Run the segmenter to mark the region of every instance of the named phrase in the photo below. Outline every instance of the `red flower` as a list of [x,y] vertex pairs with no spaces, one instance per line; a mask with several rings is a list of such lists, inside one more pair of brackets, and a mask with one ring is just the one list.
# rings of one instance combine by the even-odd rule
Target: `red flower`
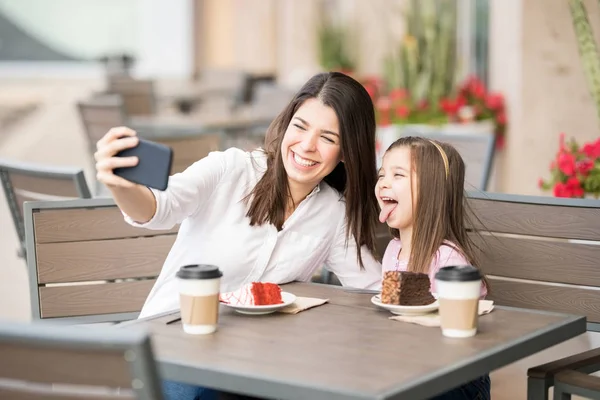
[[565,149],[566,148],[565,141],[565,136],[566,136],[564,132],[561,132],[559,136],[559,146],[561,150]]
[[454,100],[445,98],[440,100],[440,104],[439,105],[440,109],[450,116],[455,116],[460,108],[464,103],[464,99],[462,98],[458,98]]
[[586,177],[589,173],[594,167],[594,162],[591,160],[584,160],[576,163],[577,172],[582,175]]
[[583,146],[582,151],[586,156],[590,158],[595,159],[600,157],[600,139],[599,139],[592,143],[588,143]]
[[504,111],[500,111],[496,116],[496,119],[497,123],[501,125],[505,125],[507,120],[506,115]]
[[496,145],[498,149],[503,149],[505,144],[505,137],[503,136],[497,136],[496,139]]
[[485,99],[485,103],[486,107],[492,110],[496,111],[502,109],[504,106],[504,99],[502,95],[498,93],[491,93],[487,95]]
[[581,185],[581,182],[576,177],[572,177],[568,179],[566,184],[572,192],[573,196],[576,197],[583,197],[584,193],[584,191]]
[[539,178],[538,182],[538,186],[539,188],[543,188],[544,182],[542,178]]
[[429,105],[427,100],[423,99],[424,100],[419,101],[417,105],[417,107],[419,110],[423,110],[427,109]]
[[395,110],[396,116],[397,116],[403,119],[409,116],[410,112],[410,108],[405,105],[399,105],[399,106],[395,108]]
[[568,176],[572,176],[575,172],[575,157],[573,154],[565,152],[566,151],[561,151],[557,158],[557,162],[559,170],[564,174]]
[[553,193],[555,197],[571,197],[569,192],[568,191],[566,184],[565,184],[561,182],[557,182],[554,187],[553,189]]
[[478,99],[484,99],[486,92],[485,86],[477,76],[473,75],[468,78],[467,79],[461,91],[463,93],[467,92],[473,96]]
[[407,92],[405,89],[401,88],[397,88],[390,91],[389,96],[392,102],[403,100],[407,98]]
[[372,84],[366,83],[364,86],[365,89],[373,101],[376,97],[376,91],[377,93],[376,87]]
[[579,180],[575,177],[570,177],[566,183],[559,182],[555,184],[554,191],[554,195],[557,197],[583,197],[584,191]]
[[376,104],[376,108],[379,113],[381,118],[380,123],[383,126],[388,126],[391,122],[391,115],[390,117],[391,103],[388,97],[382,97],[377,100]]

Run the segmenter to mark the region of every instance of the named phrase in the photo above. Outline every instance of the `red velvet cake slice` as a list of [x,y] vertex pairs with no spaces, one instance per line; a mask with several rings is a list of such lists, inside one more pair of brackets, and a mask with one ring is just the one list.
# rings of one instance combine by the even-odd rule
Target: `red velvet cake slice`
[[223,293],[220,296],[220,301],[227,304],[238,305],[274,305],[284,303],[281,294],[281,288],[276,284],[272,283],[252,282],[233,292]]

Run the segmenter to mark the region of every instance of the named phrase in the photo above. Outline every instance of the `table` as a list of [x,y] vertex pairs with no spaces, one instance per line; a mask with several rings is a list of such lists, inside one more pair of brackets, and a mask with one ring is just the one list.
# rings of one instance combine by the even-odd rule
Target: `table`
[[143,327],[151,333],[156,357],[163,377],[227,391],[268,398],[289,399],[425,399],[578,335],[586,331],[585,317],[539,311],[498,307],[491,313],[480,318],[479,333],[471,339],[453,339],[442,337],[440,329],[390,320],[388,312],[379,309],[370,303],[371,294],[352,292],[337,286],[307,283],[293,283],[284,286],[284,290],[300,296],[330,298],[328,304],[293,315],[279,313],[263,316],[241,315],[222,305],[219,329],[214,335],[198,336],[184,334],[179,322],[169,324],[179,313],[168,313],[126,324],[122,328]]

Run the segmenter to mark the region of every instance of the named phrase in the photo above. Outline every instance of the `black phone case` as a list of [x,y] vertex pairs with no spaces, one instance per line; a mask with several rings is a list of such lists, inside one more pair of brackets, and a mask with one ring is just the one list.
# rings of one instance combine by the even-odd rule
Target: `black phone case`
[[139,161],[137,165],[132,167],[119,168],[113,169],[114,174],[132,182],[160,190],[165,190],[168,185],[168,181],[172,166],[173,152],[171,148],[165,145],[142,139],[139,139],[139,144],[135,147],[121,151],[115,156],[122,157],[137,156]]

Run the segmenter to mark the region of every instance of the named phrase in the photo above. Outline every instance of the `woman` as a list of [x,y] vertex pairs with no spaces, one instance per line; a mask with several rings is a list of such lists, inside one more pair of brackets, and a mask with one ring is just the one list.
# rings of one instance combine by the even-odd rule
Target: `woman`
[[97,144],[97,178],[109,188],[116,203],[132,225],[153,229],[169,229],[180,223],[179,234],[143,307],[140,318],[179,308],[175,274],[180,266],[194,263],[215,264],[223,270],[222,291],[232,291],[251,281],[266,281],[281,284],[293,281],[309,281],[315,271],[323,265],[335,273],[343,285],[362,288],[379,288],[381,283],[381,266],[374,257],[378,204],[372,189],[376,182],[374,109],[370,97],[360,83],[342,73],[317,74],[307,82],[268,128],[268,148],[248,153],[235,148],[213,153],[192,165],[183,172],[170,177],[168,188],[163,192],[135,184],[112,174],[113,168],[134,166],[139,161],[134,157],[114,157],[118,152],[138,144],[135,132],[124,127],[111,129]]

